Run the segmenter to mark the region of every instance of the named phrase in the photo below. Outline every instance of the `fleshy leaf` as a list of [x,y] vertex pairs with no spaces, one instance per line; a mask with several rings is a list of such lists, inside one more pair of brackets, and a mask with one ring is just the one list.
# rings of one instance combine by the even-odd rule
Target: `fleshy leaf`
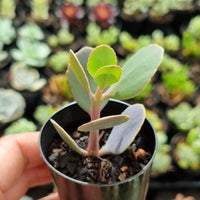
[[117,58],[115,53],[113,49],[107,45],[99,45],[98,47],[94,48],[89,57],[88,62],[88,71],[93,78],[97,70],[104,66],[111,65],[116,65],[117,63]]
[[69,59],[70,66],[74,74],[81,85],[83,87],[89,96],[90,92],[89,83],[86,75],[83,68],[80,63],[76,56],[72,50],[70,50]]
[[108,65],[110,66],[105,66],[96,71],[94,78],[97,85],[104,88],[109,86],[113,84],[114,83],[115,83],[120,79],[122,72],[122,70],[120,66],[114,65]]
[[[77,79],[72,70],[71,67],[68,67],[67,74],[67,80],[70,88],[73,95],[74,100],[87,112],[90,113],[91,107],[91,95],[86,92],[86,90],[85,90]],[[91,90],[93,87],[93,89],[97,88],[97,87],[96,83],[92,80],[92,78],[87,71],[87,64],[88,58],[92,50],[93,49],[89,47],[85,47],[76,53],[76,55],[77,57],[84,70],[91,87]]]
[[106,143],[100,150],[99,155],[101,156],[108,153],[113,154],[119,154],[125,151],[130,145],[134,140],[141,128],[144,122],[145,118],[145,109],[143,105],[141,104],[135,104],[130,106],[122,112],[122,115],[126,115],[130,117],[130,119],[126,122],[113,128],[109,137]]
[[50,119],[51,122],[58,133],[67,145],[73,150],[82,155],[85,155],[86,153],[86,151],[78,146],[76,143],[66,131],[56,122],[52,119]]
[[127,61],[123,67],[122,66],[123,71],[122,75],[119,81],[111,86],[110,87],[107,91],[107,95],[111,98],[119,99],[120,100],[129,99],[134,97],[140,93],[146,86],[150,81],[152,76],[154,75],[158,67],[162,60],[163,54],[163,48],[157,45],[153,44],[154,45],[149,45],[143,48],[136,53]]
[[92,121],[89,122],[82,125],[77,129],[80,131],[86,131],[84,132],[91,131],[95,131],[97,130],[110,128],[123,123],[127,122],[129,119],[129,117],[125,115],[114,115],[112,116],[102,117],[102,118]]

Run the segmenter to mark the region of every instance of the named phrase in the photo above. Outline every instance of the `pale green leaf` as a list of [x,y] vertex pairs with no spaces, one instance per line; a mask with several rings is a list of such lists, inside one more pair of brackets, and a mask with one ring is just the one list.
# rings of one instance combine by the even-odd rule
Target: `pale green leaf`
[[101,156],[108,153],[113,154],[119,154],[125,151],[130,145],[132,143],[139,132],[144,122],[145,118],[145,109],[143,105],[141,104],[134,104],[125,109],[122,113],[122,115],[126,115],[130,117],[130,119],[126,122],[113,128],[109,137],[105,145],[101,148],[99,153],[100,155]]
[[88,60],[88,71],[93,78],[97,70],[104,66],[111,65],[116,65],[117,63],[117,58],[115,53],[113,49],[107,45],[99,45],[92,51]]
[[[72,67],[68,67],[67,74],[67,80],[74,99],[86,112],[90,113],[91,107],[91,94],[88,94],[84,88],[80,83],[74,74],[71,68]],[[84,70],[90,85],[93,89],[97,88],[97,87],[96,83],[92,80],[92,78],[87,71],[87,64],[88,58],[93,48],[85,47],[76,53],[76,55],[80,63]]]
[[80,131],[86,131],[84,132],[91,131],[95,131],[97,130],[110,128],[123,123],[129,120],[129,117],[125,115],[115,115],[111,116],[103,117],[102,118],[95,120],[89,122],[82,125],[77,129]]
[[120,100],[132,98],[138,95],[146,86],[150,81],[152,77],[155,73],[162,60],[163,56],[163,48],[157,45],[152,44],[154,45],[149,45],[143,48],[131,57],[125,64],[122,68],[123,72],[120,80],[116,83],[111,86],[110,87],[107,92],[107,96],[111,98],[119,99]]
[[56,122],[52,119],[50,119],[51,122],[58,133],[66,144],[73,150],[82,155],[86,154],[86,151],[78,146],[77,144],[65,130]]
[[78,59],[72,50],[70,50],[69,59],[70,66],[74,74],[81,85],[85,90],[88,95],[90,94],[90,92],[89,83],[86,75],[83,68],[80,63]]
[[105,66],[101,68],[96,72],[94,77],[95,81],[96,82],[98,86],[105,88],[113,84],[114,83],[115,83],[120,79],[122,72],[122,70],[120,66],[114,65],[108,65],[110,66]]

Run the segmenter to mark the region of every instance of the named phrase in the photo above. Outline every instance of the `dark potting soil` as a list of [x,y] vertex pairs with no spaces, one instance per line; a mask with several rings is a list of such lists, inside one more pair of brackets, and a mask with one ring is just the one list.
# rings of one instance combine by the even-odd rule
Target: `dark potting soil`
[[[105,155],[101,158],[93,157],[84,157],[73,151],[67,146],[57,134],[54,139],[49,148],[49,154],[48,159],[54,168],[66,175],[73,178],[84,182],[93,183],[110,184],[125,180],[130,177],[139,172],[150,159],[152,154],[145,149],[144,151],[143,147],[145,146],[141,138],[137,136],[134,142],[130,147],[130,148],[123,153],[119,155]],[[77,133],[72,136],[79,145],[83,148],[87,148],[88,134]],[[105,142],[107,138],[109,133],[105,133],[101,139],[100,144],[101,146]]]

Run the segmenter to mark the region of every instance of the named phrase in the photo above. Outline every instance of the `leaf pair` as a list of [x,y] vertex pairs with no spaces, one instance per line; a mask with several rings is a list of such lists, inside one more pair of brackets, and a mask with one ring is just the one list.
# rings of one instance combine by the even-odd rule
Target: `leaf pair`
[[[110,128],[114,126],[108,139],[105,145],[100,149],[98,157],[99,156],[101,156],[105,154],[119,154],[123,152],[128,148],[135,138],[140,130],[141,127],[145,119],[145,109],[143,105],[141,104],[135,104],[130,106],[121,113],[121,115],[117,115],[106,117],[96,120],[87,123],[79,127],[78,130],[83,131],[94,131],[99,129],[99,128],[103,129]],[[78,153],[84,155],[88,155],[86,150],[84,150],[78,146],[68,133],[58,124],[53,120],[51,118],[51,121],[53,125],[59,134],[62,138],[70,147],[71,148]],[[117,126],[115,125],[118,124]]]
[[93,49],[86,47],[81,50],[76,54],[72,51],[70,51],[69,61],[70,65],[67,73],[68,79],[69,84],[73,94],[75,100],[79,103],[80,99],[80,104],[83,109],[90,113],[92,97],[96,91],[99,86],[102,90],[107,87],[119,80],[122,73],[121,67],[117,66],[117,60],[116,55],[113,49],[106,45],[101,45]]
[[[153,76],[161,62],[163,55],[163,48],[157,45],[149,45],[143,48],[132,56],[125,64],[122,68],[117,65],[117,60],[116,55],[112,48],[106,45],[101,45],[93,49],[88,47],[85,47],[75,54],[70,50],[70,66],[67,73],[68,78],[67,79],[72,92],[74,98],[78,103],[85,111],[89,113],[91,112],[92,96],[96,91],[98,86],[103,88],[107,87],[103,95],[104,99],[112,98],[120,100],[129,99],[134,97],[138,95],[146,86],[150,81],[152,76]],[[105,104],[106,100],[102,103]]]

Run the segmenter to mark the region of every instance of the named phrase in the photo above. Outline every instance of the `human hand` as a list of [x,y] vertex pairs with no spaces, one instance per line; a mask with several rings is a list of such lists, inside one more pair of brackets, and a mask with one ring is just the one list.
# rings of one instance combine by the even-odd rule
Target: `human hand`
[[[32,133],[26,133],[18,134],[14,135],[4,136],[0,138],[0,163],[1,161],[0,170],[0,200],[18,200],[26,193],[29,188],[40,185],[50,183],[52,181],[50,171],[40,156],[38,140],[39,140],[39,132],[34,132]],[[57,194],[52,195],[48,197],[42,198],[45,200],[58,199]]]

